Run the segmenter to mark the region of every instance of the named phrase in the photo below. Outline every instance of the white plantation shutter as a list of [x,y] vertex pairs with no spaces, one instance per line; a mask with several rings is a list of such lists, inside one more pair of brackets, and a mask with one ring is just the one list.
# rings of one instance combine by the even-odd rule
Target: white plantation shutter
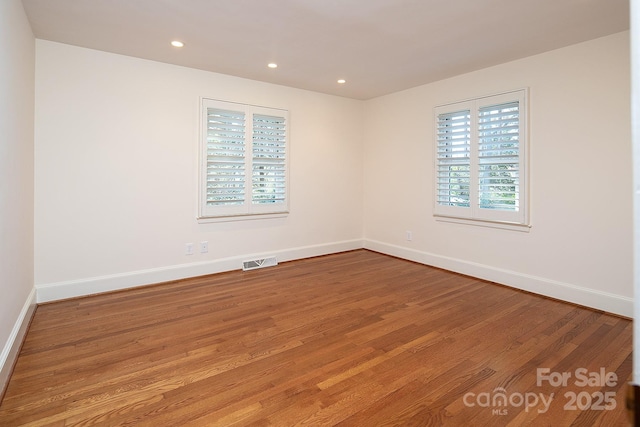
[[253,167],[252,200],[253,204],[271,205],[284,203],[286,199],[286,125],[284,117],[260,115],[256,114],[253,118]]
[[479,108],[478,125],[479,191],[479,207],[485,209],[495,209],[513,211],[519,211],[519,175],[520,171],[519,162],[520,150],[519,135],[520,131],[519,120],[519,104],[517,101],[504,104]]
[[437,150],[436,203],[441,206],[470,207],[471,155],[471,133],[470,122],[471,118],[469,109],[455,112],[442,113],[437,116]]
[[207,207],[224,206],[240,206],[244,204],[246,187],[245,182],[245,114],[241,112],[208,108],[207,113],[206,158],[206,203]]
[[199,218],[233,217],[239,218],[250,215],[286,213],[288,208],[287,155],[287,111],[213,100],[203,99],[203,128],[200,209]]
[[508,93],[436,107],[435,200],[434,215],[445,217],[524,225],[529,221],[526,203],[526,110],[526,89]]

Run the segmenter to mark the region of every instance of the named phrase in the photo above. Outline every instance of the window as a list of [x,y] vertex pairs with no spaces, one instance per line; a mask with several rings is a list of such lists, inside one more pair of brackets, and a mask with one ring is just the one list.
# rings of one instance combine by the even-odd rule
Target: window
[[519,225],[528,225],[527,196],[527,178],[526,89],[513,92],[435,107],[436,130],[435,179],[436,186],[434,214],[438,217]]
[[200,183],[200,218],[212,218],[231,217],[236,219],[256,215],[284,214],[288,212],[288,112],[284,110],[246,105],[207,99],[203,99],[202,108],[201,162]]

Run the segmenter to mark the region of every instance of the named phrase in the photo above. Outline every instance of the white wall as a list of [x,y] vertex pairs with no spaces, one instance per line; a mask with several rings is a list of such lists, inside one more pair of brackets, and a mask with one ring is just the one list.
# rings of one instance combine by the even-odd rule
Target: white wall
[[[282,260],[360,247],[365,247],[631,317],[632,307],[631,178],[629,88],[629,33],[625,32],[364,102],[356,101],[44,41],[37,41],[36,104],[35,280],[41,301],[238,268],[240,260],[252,254],[276,254]],[[435,105],[529,86],[530,92],[531,230],[527,233],[437,222],[432,215],[433,181],[433,109]],[[200,96],[290,109],[292,136],[291,215],[285,219],[199,225],[196,221],[198,102]],[[209,255],[184,256],[184,243],[209,240]],[[408,229],[414,234],[411,242],[404,240]]]
[[[35,215],[35,280],[38,290],[38,300],[42,301],[201,274],[240,268],[242,259],[253,254],[277,254],[279,261],[362,247],[362,130],[363,102],[55,43],[38,39],[36,82]],[[290,215],[283,219],[201,224],[196,222],[199,96],[286,109],[290,111],[291,172]],[[207,240],[210,253],[185,256],[184,249],[186,243]]]
[[[630,2],[631,37],[631,91],[632,155],[634,181],[633,185],[634,215],[633,223],[634,227],[633,249],[634,269],[634,295],[640,295],[640,42],[640,2]],[[633,384],[636,386],[640,385],[640,339],[640,328],[634,326],[633,346]],[[639,300],[634,300],[634,319],[640,319],[640,304]]]
[[[551,296],[632,316],[632,230],[630,116],[629,33],[625,32],[378,98],[367,103],[365,122],[365,235],[367,247]],[[530,136],[531,228],[529,233],[455,224],[436,221],[433,216],[433,109],[435,105],[522,88],[530,87]],[[413,231],[413,241],[405,241],[406,230]]]
[[34,139],[33,133],[35,49],[35,40],[20,1],[16,0],[2,0],[0,4],[0,40],[4,41],[0,54],[0,296],[0,375],[0,393],[10,368],[12,355],[15,351],[14,342],[19,341],[20,329],[33,300],[33,176],[34,170],[33,161]]

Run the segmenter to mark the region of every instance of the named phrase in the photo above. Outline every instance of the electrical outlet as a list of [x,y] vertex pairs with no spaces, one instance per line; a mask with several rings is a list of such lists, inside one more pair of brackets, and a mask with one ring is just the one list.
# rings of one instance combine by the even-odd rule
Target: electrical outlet
[[193,255],[194,253],[194,244],[192,243],[187,243],[185,246],[185,255]]
[[410,231],[406,231],[406,240],[408,241],[412,241],[412,232]]
[[207,253],[208,251],[208,241],[203,241],[201,242],[200,243],[200,252],[203,253]]

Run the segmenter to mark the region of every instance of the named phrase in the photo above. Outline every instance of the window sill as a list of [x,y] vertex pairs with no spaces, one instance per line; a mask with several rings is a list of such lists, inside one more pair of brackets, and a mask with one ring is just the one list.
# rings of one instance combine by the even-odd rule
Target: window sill
[[532,226],[529,224],[524,224],[492,221],[480,220],[467,219],[434,215],[435,221],[460,224],[483,227],[491,228],[495,228],[514,231],[524,232],[528,233]]
[[251,215],[244,214],[224,216],[210,217],[198,217],[197,220],[199,224],[214,223],[227,222],[256,220],[281,218],[289,216],[289,212],[279,212],[281,213],[257,214],[249,214]]

